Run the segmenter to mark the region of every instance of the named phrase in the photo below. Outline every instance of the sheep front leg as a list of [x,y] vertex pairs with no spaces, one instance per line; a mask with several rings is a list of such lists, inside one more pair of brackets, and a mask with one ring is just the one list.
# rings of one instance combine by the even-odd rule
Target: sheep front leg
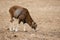
[[[19,18],[19,25],[22,20],[23,23],[24,25],[25,23],[25,21],[23,21],[25,18],[25,16],[24,15],[20,15]],[[25,33],[26,31],[27,33],[26,28],[26,27],[25,25],[23,29]]]
[[26,31],[27,33],[26,27],[25,25],[23,29],[25,33]]
[[20,18],[18,23],[19,25],[21,21]]

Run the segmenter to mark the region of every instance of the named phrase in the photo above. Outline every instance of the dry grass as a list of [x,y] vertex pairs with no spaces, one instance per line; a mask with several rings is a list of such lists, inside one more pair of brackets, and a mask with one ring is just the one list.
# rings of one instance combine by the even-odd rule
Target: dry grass
[[[0,0],[0,40],[60,40],[60,0]],[[15,19],[14,23],[13,21],[14,25],[11,23],[10,24],[10,19],[9,8],[12,6],[16,5],[22,6],[26,8],[28,8],[29,11],[31,16],[36,23],[37,23],[38,27],[37,26],[38,31],[36,32],[33,31],[27,24],[23,25],[22,22],[19,26],[18,24],[18,22],[19,21]],[[17,24],[19,29],[19,31],[17,32],[11,32],[8,30],[7,29],[8,27],[17,26]],[[28,27],[26,29],[29,31],[27,32],[23,32],[23,26],[24,26]],[[16,36],[17,37],[14,36],[15,34]]]

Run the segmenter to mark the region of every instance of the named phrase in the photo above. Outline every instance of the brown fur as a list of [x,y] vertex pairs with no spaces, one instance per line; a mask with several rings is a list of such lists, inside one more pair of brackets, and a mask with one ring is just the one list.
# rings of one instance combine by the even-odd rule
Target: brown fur
[[19,19],[19,23],[18,21],[19,25],[21,21],[22,22],[24,23],[22,24],[26,23],[30,25],[34,30],[36,29],[37,25],[33,20],[30,15],[28,9],[24,8],[20,6],[12,6],[9,10],[11,17],[11,22],[13,22],[14,13],[16,9],[23,9],[21,13],[16,19]]

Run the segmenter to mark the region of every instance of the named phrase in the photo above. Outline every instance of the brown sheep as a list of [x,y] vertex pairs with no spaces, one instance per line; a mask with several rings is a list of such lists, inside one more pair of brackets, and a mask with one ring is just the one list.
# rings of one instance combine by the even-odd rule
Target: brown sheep
[[20,25],[20,22],[23,22],[24,25],[26,22],[29,26],[35,30],[36,30],[37,25],[33,20],[30,15],[28,9],[25,8],[20,6],[12,6],[9,10],[10,16],[11,14],[11,18],[10,22],[13,22],[14,21],[13,17],[19,20],[18,24],[19,23]]

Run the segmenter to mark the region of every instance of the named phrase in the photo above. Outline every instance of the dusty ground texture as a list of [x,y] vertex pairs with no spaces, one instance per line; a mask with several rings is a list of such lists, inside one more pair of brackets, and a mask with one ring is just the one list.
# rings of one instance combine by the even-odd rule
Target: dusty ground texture
[[[0,0],[0,40],[60,40],[60,0]],[[37,29],[39,31],[35,32],[31,29],[29,25],[25,24],[26,25],[23,25],[22,21],[20,25],[18,25],[18,21],[16,18],[15,21],[12,23],[10,23],[10,18],[9,9],[12,5],[13,6],[16,5],[22,6],[28,9],[30,13],[30,14],[33,19],[37,24],[37,26],[38,24]],[[12,27],[14,26],[14,27],[18,27],[19,31],[17,32],[11,32],[8,30],[7,29],[7,28]],[[24,26],[26,26],[26,28],[28,31],[29,32],[24,32],[23,29]],[[13,24],[14,24],[14,25],[13,26]]]

